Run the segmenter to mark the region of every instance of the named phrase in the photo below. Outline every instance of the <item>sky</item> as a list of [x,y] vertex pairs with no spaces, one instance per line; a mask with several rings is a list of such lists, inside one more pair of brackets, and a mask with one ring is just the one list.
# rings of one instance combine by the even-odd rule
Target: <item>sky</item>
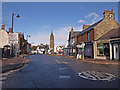
[[118,3],[116,2],[2,2],[2,20],[0,20],[0,23],[6,25],[6,30],[8,31],[11,26],[12,20],[11,21],[12,16],[12,12],[13,12],[17,15],[18,13],[20,16],[20,18],[16,18],[14,15],[14,32],[21,32],[25,34],[25,38],[28,36],[26,35],[30,35],[30,37],[28,41],[31,43],[35,43],[33,44],[36,45],[43,43],[44,44],[49,44],[51,31],[53,31],[55,41],[55,45],[66,45],[67,43],[69,32],[73,26],[75,31],[81,31],[82,29],[83,24],[91,25],[92,24],[98,21],[103,18],[103,14],[104,10],[110,10],[111,12],[112,8],[114,13],[115,13],[115,18],[117,22],[118,20]]

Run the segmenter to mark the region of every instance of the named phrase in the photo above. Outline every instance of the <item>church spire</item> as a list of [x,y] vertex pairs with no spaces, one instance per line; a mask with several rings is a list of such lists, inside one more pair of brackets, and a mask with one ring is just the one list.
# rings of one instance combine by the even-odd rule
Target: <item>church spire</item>
[[51,36],[53,36],[53,29],[51,32]]
[[51,31],[50,40],[50,52],[53,53],[54,53],[54,38],[53,31]]

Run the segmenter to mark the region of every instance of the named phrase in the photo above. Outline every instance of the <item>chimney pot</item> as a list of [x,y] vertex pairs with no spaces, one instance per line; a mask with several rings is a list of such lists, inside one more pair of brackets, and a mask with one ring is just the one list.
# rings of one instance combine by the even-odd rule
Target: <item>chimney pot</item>
[[5,24],[3,24],[2,26],[1,24],[1,29],[4,30],[5,30]]
[[9,33],[13,33],[12,28],[9,28]]

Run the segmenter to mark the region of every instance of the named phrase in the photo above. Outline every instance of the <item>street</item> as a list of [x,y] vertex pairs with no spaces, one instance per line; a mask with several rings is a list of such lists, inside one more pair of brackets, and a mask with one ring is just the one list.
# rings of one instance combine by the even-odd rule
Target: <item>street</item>
[[31,55],[30,57],[26,57],[30,59],[30,62],[26,65],[20,70],[12,71],[14,72],[5,73],[6,77],[7,78],[2,81],[2,88],[118,88],[118,71],[118,66],[116,65],[107,65],[95,64],[84,62],[77,61],[64,58],[64,57],[59,56],[35,55]]

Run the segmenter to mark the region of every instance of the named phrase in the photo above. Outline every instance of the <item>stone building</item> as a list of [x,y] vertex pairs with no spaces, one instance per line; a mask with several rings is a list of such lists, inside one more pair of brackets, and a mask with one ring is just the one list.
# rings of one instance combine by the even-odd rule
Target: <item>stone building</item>
[[69,32],[68,45],[66,49],[69,49],[65,51],[68,51],[69,55],[73,56],[76,55],[76,50],[75,52],[77,41],[77,35],[81,32],[79,31],[74,31],[73,27],[72,27],[70,32]]
[[8,36],[8,32],[5,30],[5,26],[4,23],[1,27],[0,34],[0,48],[2,48],[6,45],[10,45],[9,42]]
[[10,49],[9,36],[8,38],[9,35],[8,34],[10,33],[5,30],[5,26],[4,23],[1,27],[0,34],[0,58],[6,57],[4,58],[6,58],[10,56]]
[[95,48],[94,53],[95,54],[94,58],[102,58],[99,56],[103,56],[102,59],[107,59],[114,60],[112,59],[119,60],[120,60],[120,34],[117,32],[120,32],[120,28],[115,28],[117,29],[113,29],[108,32],[101,37],[95,41],[94,42],[94,50]]
[[52,30],[50,37],[50,52],[53,53],[54,53],[54,37],[53,32]]
[[[85,44],[85,56],[87,56],[96,58],[101,59],[106,59],[108,56],[110,59],[110,54],[108,50],[104,53],[106,53],[106,55],[98,53],[97,52],[99,48],[101,48],[99,44],[100,43],[95,43],[95,41],[96,41],[104,35],[113,29],[115,29],[119,27],[119,25],[117,21],[115,19],[115,13],[113,13],[113,10],[109,11],[105,10],[103,14],[103,19],[102,19],[99,21],[91,25],[83,25],[83,30],[77,37],[77,44],[79,45],[84,42]],[[105,42],[103,43],[107,46],[105,47],[109,47],[109,44]]]
[[20,50],[20,54],[24,54],[27,53],[27,39],[26,41],[24,37],[24,33],[22,34],[23,33],[19,33],[19,38]]

